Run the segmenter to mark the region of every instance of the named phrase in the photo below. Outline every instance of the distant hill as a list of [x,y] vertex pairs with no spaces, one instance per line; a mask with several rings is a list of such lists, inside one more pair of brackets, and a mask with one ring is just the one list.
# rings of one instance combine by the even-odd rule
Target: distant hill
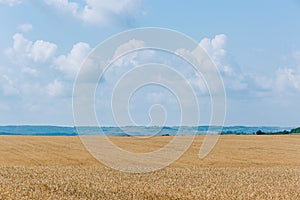
[[151,135],[164,136],[168,135],[172,136],[177,135],[204,135],[210,132],[218,132],[222,131],[221,134],[232,134],[236,135],[241,134],[256,134],[257,132],[263,134],[296,134],[300,133],[300,128],[293,129],[289,127],[278,127],[256,126],[258,127],[250,126],[227,126],[223,127],[213,126],[181,126],[183,127],[175,126],[169,126],[161,127],[153,126],[149,127],[143,126],[112,127],[75,127],[47,126],[0,126],[0,135],[18,135],[53,136],[74,136],[78,135],[78,130],[80,135],[96,135],[119,136],[147,136]]

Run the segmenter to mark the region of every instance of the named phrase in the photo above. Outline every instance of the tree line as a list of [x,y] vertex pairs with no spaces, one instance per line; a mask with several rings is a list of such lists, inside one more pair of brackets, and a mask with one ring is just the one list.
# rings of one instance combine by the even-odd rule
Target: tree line
[[289,130],[291,131],[286,130],[275,132],[264,132],[260,130],[259,129],[256,133],[256,135],[274,135],[279,134],[277,135],[288,134],[300,134],[300,127],[297,128]]

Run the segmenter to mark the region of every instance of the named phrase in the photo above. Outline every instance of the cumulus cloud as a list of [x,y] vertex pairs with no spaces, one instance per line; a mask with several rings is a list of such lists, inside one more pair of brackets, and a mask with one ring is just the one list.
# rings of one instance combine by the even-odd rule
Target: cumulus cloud
[[[276,71],[270,72],[270,75],[256,74],[258,73],[244,74],[238,71],[234,68],[226,61],[226,50],[225,48],[227,40],[227,35],[221,34],[216,36],[212,39],[206,38],[202,39],[199,44],[208,54],[217,66],[222,73],[226,88],[237,90],[246,90],[251,93],[262,94],[262,92],[269,93],[277,94],[278,92],[282,93],[291,91],[295,91],[300,89],[300,75],[299,70],[296,70],[296,68],[280,68]],[[294,52],[293,57],[296,62],[296,64],[300,66],[300,52]]]
[[40,40],[38,40],[34,42],[31,48],[31,58],[35,61],[46,61],[49,57],[53,56],[55,51],[56,51],[57,47],[55,44],[46,41]]
[[67,76],[67,78],[72,79],[74,79],[79,70],[82,63],[90,51],[91,49],[89,45],[89,44],[81,42],[75,44],[70,52],[66,55],[61,55],[56,58],[55,57],[54,63],[57,68]]
[[[140,40],[133,39],[129,41],[128,42],[121,45],[117,48],[114,54],[113,59],[115,59],[125,53],[135,49],[141,48],[145,46],[145,42]],[[137,52],[134,52],[129,55],[124,56],[117,59],[114,64],[116,65],[114,66],[123,66],[129,64],[133,65],[137,65],[137,61],[134,59],[136,58],[138,54]]]
[[291,90],[296,90],[300,91],[300,73],[295,70],[296,69],[288,68],[284,68],[282,69],[278,69],[276,73],[277,75],[277,77],[275,81],[277,89],[282,92],[282,91]]
[[22,24],[18,26],[18,29],[22,32],[24,33],[29,31],[32,30],[33,26],[32,28],[32,24],[28,23],[24,23],[26,24]]
[[[226,53],[226,45],[228,37],[223,34],[219,34],[211,39],[205,38],[200,41],[199,46],[206,51],[209,56],[215,64],[221,73],[225,86],[226,90],[231,93],[235,91],[242,92],[246,95],[257,95],[260,97],[263,95],[268,95],[275,96],[279,94],[292,93],[300,90],[300,69],[297,70],[297,67],[293,68],[280,68],[276,71],[272,71],[267,75],[263,74],[259,74],[255,72],[251,73],[243,73],[238,66],[228,60]],[[189,80],[191,84],[199,87],[200,91],[205,92],[205,83],[203,82],[201,77],[194,77],[193,79]],[[291,55],[295,61],[297,66],[300,65],[300,52],[295,52]],[[194,53],[180,48],[177,52],[178,54],[183,55],[193,54]]]
[[139,5],[141,1],[139,0],[100,0],[102,1],[96,0],[86,0],[84,5],[80,5],[79,3],[73,2],[66,0],[43,0],[47,4],[55,7],[66,12],[71,13],[75,17],[85,22],[93,24],[105,25],[112,22],[121,20],[125,20],[131,17],[136,12]]
[[27,39],[22,35],[22,34],[18,33],[13,36],[13,45],[12,47],[7,49],[6,53],[9,57],[15,61],[18,61],[23,62],[26,60],[32,60],[36,62],[44,62],[54,55],[55,52],[57,48],[57,45],[53,43],[41,40],[38,40],[34,42]]
[[195,87],[196,87],[198,92],[203,95],[207,95],[208,91],[212,94],[216,94],[223,91],[223,82],[218,78],[221,74],[221,77],[225,83],[225,86],[230,86],[231,89],[236,88],[236,83],[227,81],[226,80],[230,80],[236,75],[233,69],[226,62],[225,58],[226,54],[225,47],[227,39],[227,36],[223,34],[220,34],[211,39],[207,38],[203,38],[195,49],[191,50],[183,49],[177,49],[176,54],[183,56],[189,59],[190,62],[198,65],[201,74],[195,71],[195,74],[188,79],[189,82]]
[[69,12],[76,16],[78,11],[79,6],[78,3],[72,2],[67,1],[69,0],[44,0],[45,3],[49,5],[53,6],[67,12]]
[[54,82],[48,84],[47,87],[47,93],[49,96],[53,96],[53,97],[62,95],[63,93],[64,87],[62,82],[57,80],[52,81]]
[[199,46],[204,49],[215,64],[218,68],[222,76],[225,86],[226,90],[240,91],[244,91],[248,90],[249,93],[249,87],[254,88],[253,85],[257,88],[258,87],[262,87],[266,88],[267,87],[261,84],[258,79],[266,79],[261,76],[257,77],[256,75],[252,75],[244,74],[236,64],[236,63],[229,59],[227,55],[226,46],[228,38],[225,34],[217,34],[214,38],[210,39],[209,38],[205,38],[200,41]]
[[8,6],[12,6],[22,3],[22,0],[0,0],[0,3],[10,5]]
[[133,39],[129,41],[128,42],[121,45],[117,48],[113,57],[114,58],[118,57],[118,56],[122,55],[122,54],[135,49],[141,48],[145,46],[145,42],[140,40]]
[[224,34],[218,34],[220,35],[216,35],[213,39],[205,38],[200,41],[199,45],[207,51],[212,57],[216,59],[217,58],[221,56],[225,56],[226,51],[225,50],[224,48],[227,40],[227,36]]
[[199,46],[203,48],[207,53],[216,65],[223,71],[227,73],[232,73],[232,69],[227,65],[224,65],[223,60],[226,55],[225,45],[226,45],[227,40],[227,36],[224,34],[218,34],[220,35],[216,35],[213,39],[205,38],[200,41]]

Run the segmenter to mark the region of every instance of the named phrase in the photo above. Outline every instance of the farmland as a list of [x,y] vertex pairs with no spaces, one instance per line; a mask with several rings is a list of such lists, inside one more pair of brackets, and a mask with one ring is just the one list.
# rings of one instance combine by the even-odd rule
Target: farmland
[[[199,149],[203,140],[202,136],[196,137],[193,144],[181,158],[171,165],[161,170],[149,173],[131,174],[113,170],[105,166],[91,156],[85,149],[78,137],[44,137],[0,136],[0,199],[110,199],[250,199],[300,199],[300,135],[268,136],[239,136],[227,135],[221,137],[214,149],[205,159],[199,160],[198,155]],[[148,152],[164,146],[172,138],[168,137],[154,137],[146,140],[128,137],[111,137],[111,141],[126,150],[136,152]]]

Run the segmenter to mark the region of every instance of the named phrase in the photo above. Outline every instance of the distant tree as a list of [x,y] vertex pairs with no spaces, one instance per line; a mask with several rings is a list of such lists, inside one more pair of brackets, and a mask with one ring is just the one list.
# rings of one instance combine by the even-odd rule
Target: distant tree
[[293,129],[289,132],[292,133],[300,133],[300,127]]
[[260,130],[259,129],[256,133],[256,135],[265,135],[266,133]]
[[284,129],[283,134],[289,134],[290,132],[286,130],[285,131]]
[[284,134],[289,134],[290,132],[286,130],[281,131],[272,133],[273,134],[281,135]]

